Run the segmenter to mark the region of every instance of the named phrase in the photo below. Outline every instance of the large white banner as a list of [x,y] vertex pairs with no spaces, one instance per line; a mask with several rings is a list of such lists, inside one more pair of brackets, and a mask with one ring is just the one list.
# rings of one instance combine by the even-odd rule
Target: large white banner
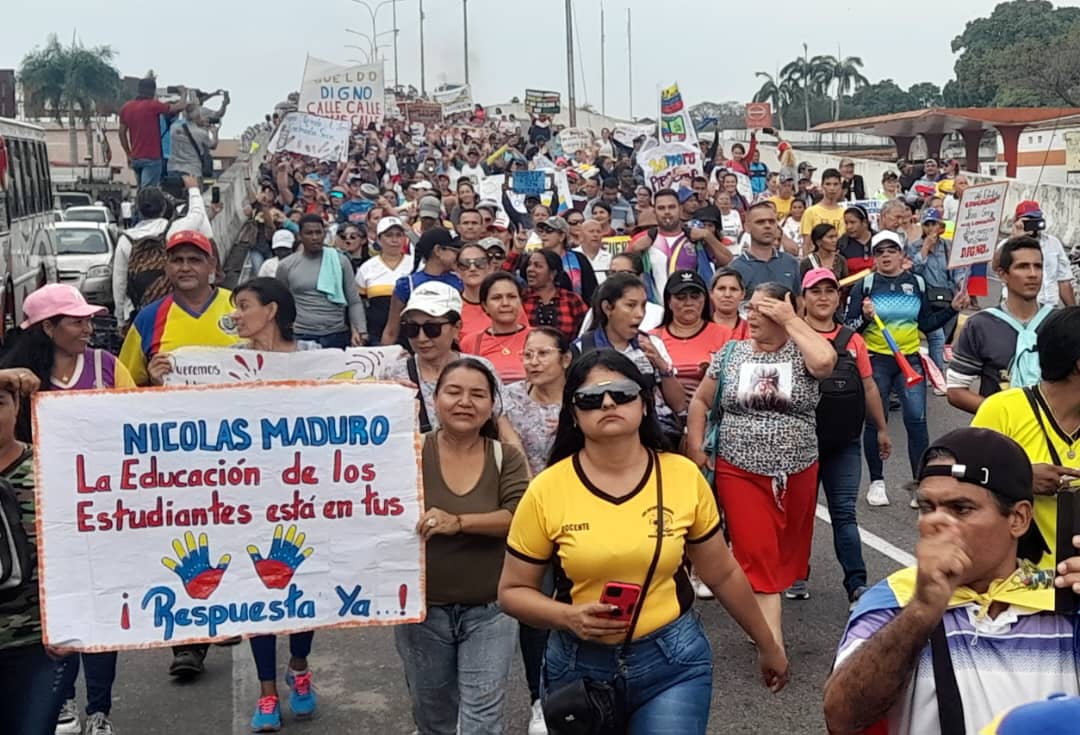
[[273,135],[269,143],[270,154],[287,151],[313,157],[321,161],[346,161],[348,156],[350,135],[352,127],[348,121],[312,115],[300,112],[292,112],[287,114]]
[[464,112],[469,112],[473,109],[473,105],[470,85],[465,85],[451,89],[433,92],[432,97],[434,101],[442,105],[443,115],[451,115]]
[[642,151],[637,154],[637,162],[643,171],[646,183],[653,192],[666,188],[678,188],[679,183],[685,179],[690,179],[703,173],[702,153],[696,146],[685,143],[664,143]]
[[366,128],[373,123],[378,127],[384,123],[386,104],[383,64],[352,66],[335,64],[308,56],[306,62],[299,95],[298,110],[316,116],[348,121],[352,127]]
[[698,140],[694,126],[688,110],[683,101],[677,81],[669,87],[663,88],[660,95],[660,112],[658,122],[659,140],[665,143],[686,143],[696,145]]
[[170,353],[173,370],[165,378],[165,385],[209,385],[256,381],[301,380],[362,380],[390,378],[392,368],[405,354],[404,348],[395,345],[382,347],[360,347],[343,350],[337,349],[304,350],[291,353],[261,352],[248,349],[220,347],[182,347]]
[[980,263],[989,262],[993,259],[995,244],[999,238],[999,230],[1004,202],[1008,187],[1008,182],[993,182],[991,183],[969,186],[964,192],[959,203],[948,267],[952,269]]
[[395,383],[320,383],[298,382],[171,388],[157,390],[44,392],[35,397],[39,568],[45,639],[49,645],[77,650],[113,650],[218,640],[237,635],[281,633],[327,627],[391,624],[421,621],[425,615],[424,548],[414,529],[423,508],[414,389]]

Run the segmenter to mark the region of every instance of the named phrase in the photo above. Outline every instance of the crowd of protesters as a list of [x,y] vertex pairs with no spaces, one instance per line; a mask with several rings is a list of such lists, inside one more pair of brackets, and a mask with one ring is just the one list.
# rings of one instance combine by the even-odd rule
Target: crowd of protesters
[[[115,315],[126,335],[118,356],[89,346],[96,308],[70,286],[48,285],[26,299],[25,320],[0,357],[0,468],[19,498],[30,543],[34,537],[32,434],[25,397],[33,391],[159,386],[173,367],[168,353],[182,346],[234,346],[276,352],[401,344],[393,377],[416,386],[425,507],[416,527],[426,544],[427,619],[394,629],[413,718],[420,735],[483,734],[517,731],[504,717],[508,678],[520,667],[530,687],[529,735],[570,732],[589,716],[604,717],[610,732],[706,732],[713,687],[712,649],[694,608],[695,598],[718,600],[756,645],[763,684],[775,693],[788,681],[782,601],[807,599],[816,498],[823,487],[851,616],[824,698],[830,732],[952,733],[956,717],[972,733],[1005,709],[1057,693],[1080,694],[1070,620],[1046,604],[1057,558],[1054,495],[1080,474],[1073,447],[1080,435],[1080,323],[1065,252],[1034,201],[1022,202],[993,263],[1008,289],[1001,305],[976,313],[953,341],[956,316],[972,305],[967,270],[950,270],[947,226],[968,183],[954,165],[900,163],[873,196],[850,158],[819,173],[779,139],[780,168],[770,172],[756,145],[704,143],[701,174],[650,190],[635,155],[657,141],[619,139],[606,129],[582,150],[559,150],[560,127],[542,115],[528,120],[479,112],[427,127],[397,119],[353,133],[350,157],[340,164],[281,152],[266,159],[236,242],[215,243],[198,171],[183,168],[180,190],[159,186],[152,157],[134,151],[140,182],[136,224],[125,232],[114,268]],[[11,732],[109,734],[116,653],[60,656],[43,648],[36,588],[0,598],[0,678],[27,694],[6,717]],[[894,401],[902,413],[920,535],[916,568],[877,583],[867,575],[856,516],[864,460],[869,470],[868,506],[889,505],[883,470],[893,448],[886,424]],[[284,726],[273,637],[250,638],[260,688],[250,728],[268,733]],[[318,701],[310,661],[313,633],[290,634],[286,710],[298,719],[314,715]],[[928,384],[981,425],[932,441],[927,420]],[[205,671],[208,645],[174,647],[168,674],[190,680]],[[533,169],[551,174],[545,192],[515,193],[512,174]],[[1059,567],[1061,587],[1080,583],[1080,558]],[[178,130],[205,120],[201,104],[188,104]],[[88,691],[84,718],[74,696],[80,662]],[[1044,545],[1018,565],[1034,534]],[[1035,634],[1050,642],[1030,651],[1022,642]],[[934,635],[948,636],[944,666]]]

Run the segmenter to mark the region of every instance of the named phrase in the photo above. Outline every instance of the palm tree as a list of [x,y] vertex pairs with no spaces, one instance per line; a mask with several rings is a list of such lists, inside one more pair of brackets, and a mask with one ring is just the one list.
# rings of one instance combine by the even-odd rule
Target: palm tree
[[834,121],[840,119],[841,100],[844,95],[852,94],[861,88],[868,85],[870,81],[860,72],[863,65],[861,57],[850,56],[836,59],[832,71],[832,78],[836,83],[836,91],[834,111]]
[[755,72],[755,76],[765,80],[761,87],[753,98],[753,102],[769,102],[774,110],[776,110],[780,129],[784,130],[783,106],[786,102],[784,95],[783,84],[778,82],[772,75],[766,72]]
[[55,34],[50,34],[44,48],[36,49],[25,56],[19,69],[19,78],[28,96],[40,102],[42,109],[52,114],[61,125],[65,116],[68,120],[72,163],[79,161],[75,124],[81,123],[86,135],[88,153],[93,159],[93,132],[91,124],[99,106],[111,104],[117,100],[120,90],[120,73],[112,63],[114,52],[109,46],[86,48],[74,38],[70,47],[63,47]]
[[814,62],[809,58],[807,44],[803,43],[804,54],[785,65],[780,71],[781,80],[794,88],[801,90],[803,99],[806,129],[809,130],[811,126],[810,105],[810,95],[820,89],[822,76],[820,57],[815,57]]

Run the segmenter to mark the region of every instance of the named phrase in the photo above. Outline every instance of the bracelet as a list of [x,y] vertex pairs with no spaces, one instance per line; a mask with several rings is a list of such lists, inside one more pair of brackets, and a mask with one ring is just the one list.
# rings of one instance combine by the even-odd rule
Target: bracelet
[[658,372],[657,375],[662,379],[672,378],[675,377],[675,370],[669,370],[665,372]]

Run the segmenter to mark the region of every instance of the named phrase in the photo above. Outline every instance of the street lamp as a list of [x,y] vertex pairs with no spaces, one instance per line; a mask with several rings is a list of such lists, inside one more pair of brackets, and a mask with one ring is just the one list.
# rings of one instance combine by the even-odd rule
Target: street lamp
[[[378,59],[375,50],[375,40],[380,34],[393,33],[394,86],[398,87],[398,30],[396,16],[396,4],[402,0],[383,0],[372,8],[366,0],[352,0],[357,4],[363,7],[368,12],[371,19],[372,32],[371,37],[371,44],[373,51],[371,55],[373,59]],[[377,32],[376,18],[380,9],[387,5],[391,6],[393,15],[392,20],[393,27],[391,31]]]

